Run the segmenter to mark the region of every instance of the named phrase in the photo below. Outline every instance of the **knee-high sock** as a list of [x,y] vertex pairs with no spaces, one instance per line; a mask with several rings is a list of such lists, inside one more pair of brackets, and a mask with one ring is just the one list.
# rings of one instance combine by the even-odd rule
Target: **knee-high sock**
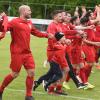
[[86,77],[85,68],[81,68],[80,71],[80,77],[83,83],[86,83],[87,82]]
[[92,67],[93,66],[88,65],[85,67],[86,79],[88,83],[88,79],[91,73]]
[[2,83],[0,87],[0,92],[3,92],[5,88],[10,84],[8,83],[11,83],[14,78],[13,78],[11,74],[10,74],[6,76]]
[[56,87],[57,90],[61,90],[62,88],[62,84],[57,84]]
[[32,77],[28,76],[27,75],[26,82],[26,96],[32,96],[32,91],[33,83],[34,79],[32,75]]
[[53,92],[55,88],[55,86],[54,85],[50,85],[48,88],[49,92]]
[[70,78],[69,73],[66,77],[66,82],[69,82]]

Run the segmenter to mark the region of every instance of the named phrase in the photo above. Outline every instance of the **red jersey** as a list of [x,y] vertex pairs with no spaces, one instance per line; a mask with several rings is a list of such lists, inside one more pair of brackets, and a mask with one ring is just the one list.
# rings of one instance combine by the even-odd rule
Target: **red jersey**
[[73,25],[69,23],[70,24],[64,24],[63,22],[62,26],[63,30],[61,31],[65,34],[66,38],[69,38],[70,39],[74,37],[72,36],[77,34],[77,32],[78,31],[74,30],[74,26]]
[[95,36],[98,37],[100,37],[100,25],[97,25],[96,28]]
[[[86,57],[85,61],[86,60],[88,62],[94,63],[95,61],[95,50],[94,46],[86,43],[86,44],[82,46],[84,47],[82,47]],[[95,34],[93,29],[85,29],[87,30],[83,30],[86,32],[87,36],[87,40],[94,41],[95,41]]]
[[45,34],[44,34],[40,32],[35,28],[30,20],[25,21],[27,20],[23,20],[20,18],[17,18],[13,19],[13,20],[9,22],[7,27],[8,29],[11,33],[11,39],[12,39],[10,47],[11,53],[30,53],[31,52],[30,47],[30,36],[31,34],[39,37],[46,37],[49,35]]
[[95,39],[95,34],[93,29],[85,29],[84,31],[86,32],[87,36],[87,40],[94,41]]
[[77,32],[78,31],[74,30],[74,26],[71,24],[63,24],[63,31],[65,34],[66,38],[68,38],[72,40],[72,42],[71,46],[67,46],[66,51],[68,53],[72,63],[74,64],[78,64],[82,61],[81,56],[81,52],[82,38],[79,36],[77,36]]
[[[48,26],[47,31],[48,33],[55,34],[57,32],[62,32],[62,23],[57,23],[53,22]],[[57,41],[54,39],[48,39],[48,46],[47,50],[53,50],[53,44]]]
[[74,30],[74,25],[73,25],[69,23],[70,24],[64,24],[62,25],[63,29],[63,33],[65,34],[66,38],[68,38],[72,40],[72,46],[77,47],[75,46],[80,46],[82,43],[82,38],[80,36],[76,36],[77,32],[78,31]]
[[66,45],[61,44],[61,43],[58,42],[54,44],[54,55],[52,59],[52,60],[60,65],[61,69],[66,68],[64,67],[68,67],[66,57],[65,59],[65,55]]

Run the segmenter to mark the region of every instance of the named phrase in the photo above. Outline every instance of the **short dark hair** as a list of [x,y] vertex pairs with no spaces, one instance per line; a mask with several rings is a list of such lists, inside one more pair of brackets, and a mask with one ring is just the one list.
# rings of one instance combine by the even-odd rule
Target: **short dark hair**
[[89,20],[89,18],[87,17],[83,17],[82,19],[81,17],[80,23],[83,24],[87,23]]
[[77,16],[73,16],[70,21],[73,25],[73,21],[75,21],[78,17]]
[[55,10],[51,13],[51,17],[54,18],[54,16],[58,14],[58,13],[62,13],[62,10]]
[[90,17],[92,12],[90,9],[86,14],[85,17]]

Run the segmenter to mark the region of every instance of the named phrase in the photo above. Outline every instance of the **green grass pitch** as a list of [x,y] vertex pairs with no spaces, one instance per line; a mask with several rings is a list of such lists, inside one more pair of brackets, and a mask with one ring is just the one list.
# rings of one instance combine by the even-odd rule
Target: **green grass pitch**
[[[69,96],[60,96],[48,95],[44,90],[42,87],[43,86],[38,87],[36,91],[32,93],[35,98],[35,100],[100,100],[100,70],[98,70],[95,68],[93,68],[94,73],[92,73],[89,82],[94,85],[95,85],[95,88],[92,90],[80,90],[76,89],[76,88],[71,79],[69,83],[71,87],[71,90],[65,90],[68,95]],[[36,79],[43,74],[49,69],[47,68],[43,68],[43,62],[46,58],[46,53],[47,39],[41,38],[37,38],[32,36],[31,39],[31,48],[35,61],[36,66],[35,73],[35,79]],[[25,95],[25,83],[26,73],[23,67],[22,69],[19,77],[12,82],[5,90],[3,96],[3,100],[26,100],[24,99]],[[11,39],[10,40],[10,35],[6,35],[5,39],[1,40],[0,43],[0,84],[5,76],[10,72],[9,66],[10,62],[10,54],[9,47]]]

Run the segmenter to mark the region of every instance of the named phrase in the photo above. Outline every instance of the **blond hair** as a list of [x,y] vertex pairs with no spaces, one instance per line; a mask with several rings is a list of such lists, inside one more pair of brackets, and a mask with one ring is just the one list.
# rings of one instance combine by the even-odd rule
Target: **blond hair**
[[27,5],[21,5],[19,8],[19,13],[23,12],[25,9],[26,8],[31,8]]

